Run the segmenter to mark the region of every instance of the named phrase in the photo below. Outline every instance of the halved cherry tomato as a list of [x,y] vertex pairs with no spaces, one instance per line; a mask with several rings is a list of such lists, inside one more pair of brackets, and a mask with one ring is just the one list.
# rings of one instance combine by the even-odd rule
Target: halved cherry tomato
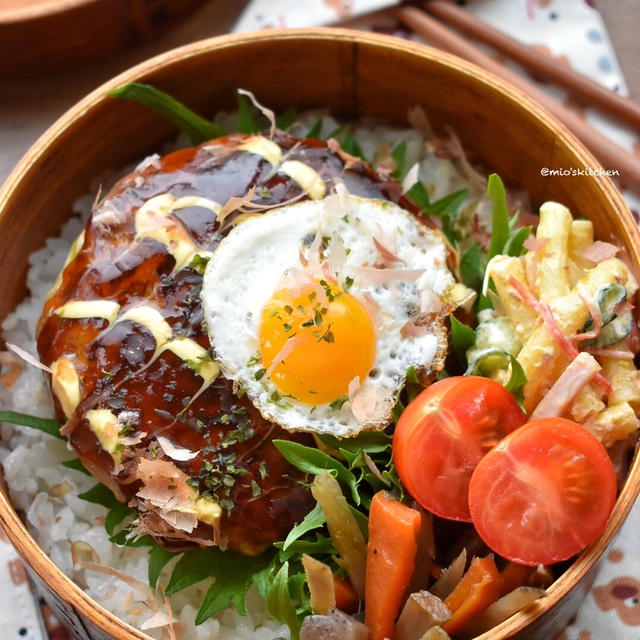
[[511,394],[499,384],[489,379],[475,376],[464,376],[444,379],[429,386],[403,412],[396,426],[393,439],[393,459],[401,481],[417,502],[436,515],[453,520],[471,521],[468,503],[468,484],[474,469],[482,457],[506,435],[523,424],[525,417]]
[[603,530],[616,500],[616,479],[614,470],[604,446],[582,426],[563,418],[545,418],[532,421],[508,436],[482,459],[472,476],[469,491],[469,504],[473,523],[480,536],[493,551],[512,561],[527,565],[550,564],[570,558],[596,539]]

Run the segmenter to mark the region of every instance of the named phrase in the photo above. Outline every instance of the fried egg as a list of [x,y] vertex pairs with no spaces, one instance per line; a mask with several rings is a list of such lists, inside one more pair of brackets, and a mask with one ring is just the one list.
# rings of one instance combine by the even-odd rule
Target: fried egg
[[425,375],[442,369],[447,345],[444,317],[455,307],[449,298],[455,281],[447,267],[447,246],[439,231],[422,226],[415,217],[395,204],[386,201],[361,198],[341,192],[322,199],[293,204],[246,220],[232,230],[217,248],[207,265],[201,294],[205,318],[214,355],[224,375],[235,382],[238,393],[246,393],[264,417],[291,431],[310,431],[342,437],[353,436],[365,429],[382,429],[387,425],[410,366]]

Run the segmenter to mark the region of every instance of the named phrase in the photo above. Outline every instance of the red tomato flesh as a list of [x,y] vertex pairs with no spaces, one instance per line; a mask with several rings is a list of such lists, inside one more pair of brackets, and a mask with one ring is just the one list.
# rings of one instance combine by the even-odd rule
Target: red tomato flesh
[[429,386],[403,412],[396,426],[393,439],[393,459],[400,478],[406,489],[421,506],[433,513],[444,518],[461,521],[472,521],[468,503],[468,487],[471,476],[480,459],[505,436],[525,422],[525,417],[511,394],[499,384],[489,379],[475,376],[462,376],[444,379]]
[[583,427],[571,421],[560,418],[545,418],[530,422],[509,435],[480,461],[471,479],[469,491],[469,503],[473,524],[483,540],[493,551],[514,562],[527,565],[550,564],[570,558],[596,539],[603,530],[616,500],[616,477],[609,456],[600,442]]

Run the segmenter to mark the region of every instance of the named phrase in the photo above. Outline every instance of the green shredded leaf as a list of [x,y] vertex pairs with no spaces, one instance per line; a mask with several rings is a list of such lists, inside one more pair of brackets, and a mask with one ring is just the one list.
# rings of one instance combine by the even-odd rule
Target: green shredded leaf
[[450,218],[456,216],[461,205],[468,195],[468,189],[462,189],[451,193],[434,202],[427,205],[423,210],[430,215],[441,218]]
[[78,458],[72,459],[61,463],[64,467],[78,471],[86,475],[91,475],[90,473]]
[[357,488],[357,482],[355,476],[343,465],[339,461],[327,454],[315,448],[306,446],[296,442],[285,440],[275,440],[272,442],[288,462],[303,472],[316,475],[326,470],[333,473],[338,480],[349,487],[351,491],[352,497],[356,505],[360,505],[360,497]]
[[487,255],[488,260],[501,253],[502,253],[509,236],[509,216],[506,198],[506,193],[503,182],[497,174],[491,174],[488,179],[487,189],[492,205],[492,228],[490,244]]
[[351,155],[359,158],[366,161],[366,159],[362,150],[357,141],[353,135],[349,133],[350,134],[345,135],[340,144],[343,151]]
[[274,573],[276,564],[276,556],[275,553],[270,562],[261,570],[254,573],[252,579],[253,584],[255,584],[261,596],[265,599],[274,577]]
[[526,249],[523,246],[525,241],[529,238],[533,229],[533,226],[525,226],[511,231],[503,249],[503,253],[509,256],[518,257],[526,253]]
[[156,590],[157,581],[162,570],[172,559],[176,557],[179,553],[169,551],[158,545],[154,545],[149,551],[148,581],[152,589]]
[[249,100],[245,95],[238,93],[236,97],[238,108],[238,131],[245,134],[256,133],[260,131],[260,127],[256,121],[253,111],[253,107]]
[[67,440],[58,432],[62,425],[58,420],[42,418],[12,411],[0,411],[0,422],[4,422],[17,425],[30,427],[62,440]]
[[486,257],[482,249],[478,243],[474,243],[469,249],[462,254],[459,266],[460,276],[464,285],[478,292],[481,292],[486,266]]
[[315,539],[303,539],[292,542],[285,550],[282,542],[273,543],[276,548],[280,549],[279,558],[281,562],[291,559],[299,559],[301,555],[306,554],[312,555],[316,557],[323,555],[337,555],[337,551],[334,546],[330,538],[319,533],[315,533]]
[[452,346],[461,366],[466,367],[467,360],[466,357],[466,351],[475,344],[475,333],[473,329],[459,321],[453,315],[450,316],[451,326],[451,338]]
[[313,126],[306,135],[305,138],[316,139],[320,139],[321,129],[322,129],[323,119],[319,118]]
[[297,540],[309,531],[316,529],[324,525],[326,521],[324,513],[320,504],[317,503],[312,511],[310,511],[301,522],[292,528],[286,538],[281,549],[286,550],[293,542]]
[[325,139],[330,139],[332,138],[341,141],[343,137],[347,135],[351,128],[349,124],[345,124],[340,126],[331,132],[329,134]]
[[318,436],[321,442],[332,449],[344,449],[351,452],[356,453],[361,450],[370,453],[378,453],[388,450],[391,442],[391,437],[383,432],[367,431],[361,433],[356,437],[340,439],[327,434],[322,434]]
[[428,193],[422,182],[417,182],[408,190],[406,195],[410,197],[425,213],[430,206],[430,198]]
[[200,116],[180,102],[169,95],[149,85],[133,82],[107,92],[110,97],[125,99],[133,101],[150,108],[166,118],[182,131],[187,134],[194,144],[198,144],[207,140],[225,135],[224,131],[217,125]]
[[390,154],[395,163],[396,168],[389,175],[400,182],[403,179],[405,174],[406,154],[406,149],[407,145],[406,141],[402,141],[395,147],[391,150]]
[[521,392],[524,385],[527,381],[527,378],[522,367],[516,358],[512,355],[510,355],[511,375],[508,382],[503,386],[517,398]]
[[292,640],[298,640],[301,626],[301,623],[295,608],[289,588],[289,565],[286,561],[277,573],[267,593],[266,600],[266,607],[269,614],[273,619],[288,626],[291,632],[291,636]]
[[276,127],[281,130],[286,130],[295,120],[297,116],[297,107],[289,107],[286,111],[276,117]]

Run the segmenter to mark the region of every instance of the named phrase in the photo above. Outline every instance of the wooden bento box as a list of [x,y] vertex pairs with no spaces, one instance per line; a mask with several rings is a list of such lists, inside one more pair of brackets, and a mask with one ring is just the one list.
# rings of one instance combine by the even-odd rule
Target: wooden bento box
[[[534,208],[546,200],[562,202],[576,214],[593,220],[599,240],[613,240],[623,248],[623,255],[638,274],[640,263],[640,234],[613,183],[602,175],[548,177],[541,174],[541,167],[597,168],[597,162],[563,126],[517,91],[478,68],[434,49],[384,36],[341,30],[269,30],[254,34],[225,36],[190,44],[147,61],[104,84],[68,111],[39,139],[14,170],[0,192],[0,273],[4,273],[0,309],[0,319],[7,315],[24,294],[28,256],[57,232],[71,211],[71,204],[89,189],[90,180],[109,169],[122,167],[160,148],[161,143],[176,133],[158,116],[134,104],[106,97],[106,91],[133,80],[152,84],[205,114],[232,107],[236,88],[252,90],[263,103],[274,109],[324,107],[344,116],[367,116],[404,125],[409,106],[422,105],[436,129],[452,128],[469,151],[489,170],[498,172],[506,183],[529,192]],[[620,528],[640,489],[640,462],[636,459],[604,532],[548,590],[548,596],[480,637],[495,640],[518,638],[547,640],[566,625],[595,579],[598,562]],[[0,492],[0,523],[27,563],[48,601],[80,638],[144,639],[149,637],[129,626],[98,605],[64,575],[40,549],[13,508],[5,492]]]

